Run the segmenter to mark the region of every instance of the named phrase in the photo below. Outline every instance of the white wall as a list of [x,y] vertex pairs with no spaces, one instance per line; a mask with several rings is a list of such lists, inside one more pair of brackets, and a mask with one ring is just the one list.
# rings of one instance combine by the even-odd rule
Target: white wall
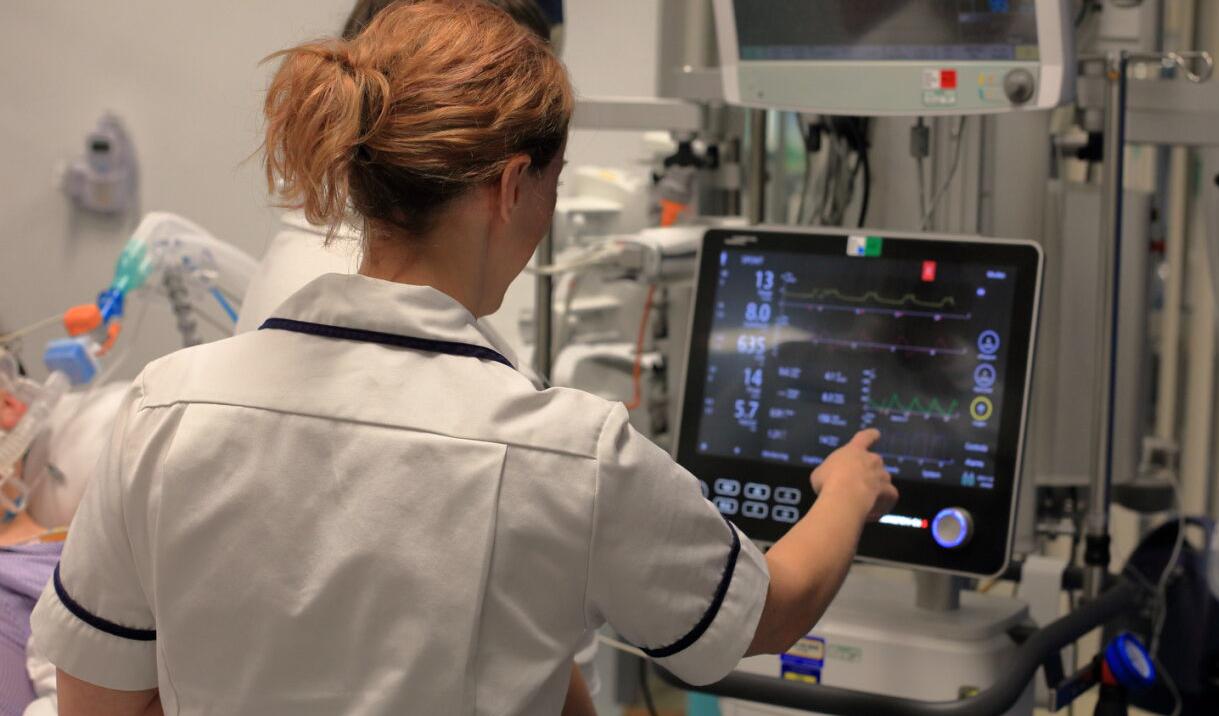
[[[651,97],[655,95],[657,71],[659,8],[656,0],[566,0],[566,25],[564,29],[563,54],[578,95],[582,97],[599,96]],[[643,171],[638,162],[644,155],[641,133],[633,132],[578,131],[570,138],[567,158],[570,165],[591,164]]]
[[[312,37],[337,32],[353,0],[216,0],[192,3],[139,0],[106,3],[49,1],[4,3],[0,11],[0,157],[0,334],[89,300],[108,284],[115,259],[138,216],[108,220],[74,210],[55,184],[56,167],[82,154],[85,135],[104,111],[114,111],[126,122],[138,152],[142,178],[141,211],[160,209],[182,214],[257,257],[276,227],[277,211],[270,207],[256,158],[248,161],[260,143],[261,101],[271,68],[257,66],[268,53]],[[568,0],[564,55],[580,95],[652,95],[655,84],[657,6],[654,0]],[[567,155],[572,164],[599,164],[645,171],[636,161],[643,154],[640,134],[575,132]],[[148,360],[179,346],[167,308],[152,300],[140,339],[122,374],[132,375]],[[495,323],[512,339],[519,310],[532,306],[532,282],[524,278],[515,285]],[[21,355],[32,368],[39,368],[43,344],[58,333],[53,327],[27,339]]]
[[[54,183],[55,165],[80,155],[86,134],[104,110],[113,110],[126,122],[140,158],[143,208],[179,212],[250,253],[260,254],[276,223],[276,212],[269,207],[256,160],[244,161],[259,147],[260,104],[270,68],[257,66],[262,57],[293,42],[340,29],[350,0],[245,0],[84,2],[49,0],[42,2],[8,2],[0,10],[0,157],[0,333],[93,299],[109,282],[115,259],[130,229],[124,220],[100,219],[75,212]],[[131,374],[148,359],[178,346],[166,309],[158,304],[149,311],[149,324],[125,373]],[[28,363],[39,365],[43,343],[57,333],[52,329],[31,337],[22,354]]]

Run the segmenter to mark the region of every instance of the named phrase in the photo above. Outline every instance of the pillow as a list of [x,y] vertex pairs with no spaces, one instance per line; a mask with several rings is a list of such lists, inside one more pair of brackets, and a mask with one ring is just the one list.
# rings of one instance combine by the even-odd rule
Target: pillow
[[307,223],[299,213],[291,213],[284,216],[282,230],[273,238],[246,292],[234,333],[241,333],[257,329],[286,299],[317,277],[327,273],[355,273],[359,263],[360,243],[358,234],[347,230],[341,231],[329,246],[323,246],[325,230]]

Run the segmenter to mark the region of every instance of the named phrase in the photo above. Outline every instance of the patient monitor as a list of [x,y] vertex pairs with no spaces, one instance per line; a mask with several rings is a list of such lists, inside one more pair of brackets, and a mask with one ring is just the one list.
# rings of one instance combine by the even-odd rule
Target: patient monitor
[[725,96],[730,104],[831,114],[872,115],[972,114],[1055,107],[1073,98],[1075,73],[1070,3],[1062,0],[714,0]]
[[757,540],[775,541],[809,509],[814,499],[808,473],[860,429],[875,427],[883,434],[875,449],[882,455],[902,495],[893,513],[865,529],[858,554],[866,560],[963,575],[994,575],[1005,569],[1011,549],[1042,267],[1041,251],[1034,243],[939,235],[750,228],[707,231],[702,248],[677,449],[678,460],[702,480],[704,492],[720,511]]

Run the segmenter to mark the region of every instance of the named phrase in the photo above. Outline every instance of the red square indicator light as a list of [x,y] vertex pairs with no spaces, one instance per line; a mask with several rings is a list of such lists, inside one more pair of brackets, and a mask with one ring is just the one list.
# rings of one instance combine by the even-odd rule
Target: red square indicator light
[[941,89],[957,89],[958,80],[957,71],[954,69],[941,70],[940,77],[940,81]]
[[922,265],[922,270],[921,277],[923,282],[933,282],[936,280],[937,268],[937,263],[934,261],[924,261]]

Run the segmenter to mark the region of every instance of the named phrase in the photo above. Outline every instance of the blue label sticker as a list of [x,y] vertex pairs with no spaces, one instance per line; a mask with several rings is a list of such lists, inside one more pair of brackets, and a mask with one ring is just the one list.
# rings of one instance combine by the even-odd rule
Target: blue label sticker
[[826,643],[824,639],[809,635],[802,638],[787,652],[782,656],[787,657],[793,657],[808,661],[814,661],[819,663],[823,663],[826,655]]
[[823,662],[804,659],[784,654],[781,658],[781,676],[784,680],[795,681],[811,684],[821,684],[821,678]]
[[826,653],[826,643],[824,639],[812,636],[806,635],[786,653],[781,655],[781,677],[786,680],[796,681],[812,684],[820,684]]

